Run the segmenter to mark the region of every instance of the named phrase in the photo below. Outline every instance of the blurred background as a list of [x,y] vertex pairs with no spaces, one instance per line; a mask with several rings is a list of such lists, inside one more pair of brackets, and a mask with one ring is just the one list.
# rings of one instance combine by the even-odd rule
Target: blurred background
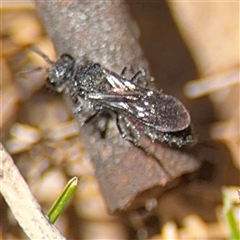
[[[222,201],[222,189],[225,185],[233,195],[233,201],[237,202],[237,190],[240,184],[239,173],[240,164],[239,155],[239,2],[183,2],[161,1],[128,1],[129,9],[141,32],[140,41],[144,53],[150,64],[151,74],[155,79],[156,87],[180,99],[189,110],[199,137],[199,142],[193,151],[203,164],[198,178],[183,188],[177,188],[165,194],[158,200],[158,204],[148,217],[134,216],[112,216],[108,214],[96,180],[89,156],[85,151],[70,110],[62,97],[46,88],[44,72],[30,70],[40,66],[46,66],[45,62],[27,48],[31,44],[35,44],[52,59],[56,59],[54,49],[43,28],[31,1],[5,1],[1,7],[1,82],[1,138],[4,145],[13,158],[20,171],[28,183],[34,195],[46,213],[70,177],[77,175],[80,179],[79,188],[65,211],[55,224],[67,238],[78,239],[129,239],[144,238],[146,230],[150,239],[199,239],[228,239],[229,229],[224,219]],[[26,237],[2,197],[1,200],[1,216],[3,220],[0,227],[4,239],[22,239]],[[239,203],[233,209],[239,221]],[[19,74],[23,69],[27,72]]]

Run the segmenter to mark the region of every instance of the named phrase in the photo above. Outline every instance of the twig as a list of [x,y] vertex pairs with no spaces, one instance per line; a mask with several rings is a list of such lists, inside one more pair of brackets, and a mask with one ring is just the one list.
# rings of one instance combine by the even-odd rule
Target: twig
[[19,224],[22,228],[27,236],[31,239],[66,239],[62,235],[54,225],[50,224],[45,216],[42,212],[40,206],[32,194],[27,184],[21,175],[19,171],[13,161],[0,142],[0,177],[1,193],[9,206],[12,212]]

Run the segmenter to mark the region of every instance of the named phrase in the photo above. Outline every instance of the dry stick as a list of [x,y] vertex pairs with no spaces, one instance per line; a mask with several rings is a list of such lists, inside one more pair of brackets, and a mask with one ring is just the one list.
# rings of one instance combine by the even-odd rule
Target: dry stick
[[[98,63],[111,70],[119,73],[127,63],[138,69],[143,67],[148,71],[148,66],[147,62],[143,56],[138,40],[139,36],[139,31],[134,21],[130,18],[127,6],[124,1],[66,1],[62,0],[58,1],[47,1],[35,0],[38,12],[49,36],[52,40],[58,54],[67,53],[75,57],[78,62],[83,64],[86,59]],[[133,209],[143,205],[146,199],[157,196],[166,189],[170,187],[174,184],[174,180],[178,178],[183,174],[195,171],[199,166],[198,161],[193,157],[183,153],[170,149],[166,149],[160,144],[154,144],[154,150],[149,156],[142,150],[136,147],[121,137],[116,126],[116,121],[111,119],[106,136],[103,139],[94,125],[90,123],[83,126],[80,131],[95,168],[95,172],[98,180],[109,211],[114,212]],[[146,141],[142,141],[142,148],[144,149],[149,146],[148,140],[146,145],[144,145]],[[174,154],[169,153],[173,151]],[[156,156],[154,152],[158,153]]]
[[45,216],[42,212],[40,206],[32,194],[27,184],[21,175],[19,171],[13,161],[0,142],[0,177],[1,193],[19,224],[22,228],[27,236],[31,239],[66,239],[62,235],[54,225],[50,224]]

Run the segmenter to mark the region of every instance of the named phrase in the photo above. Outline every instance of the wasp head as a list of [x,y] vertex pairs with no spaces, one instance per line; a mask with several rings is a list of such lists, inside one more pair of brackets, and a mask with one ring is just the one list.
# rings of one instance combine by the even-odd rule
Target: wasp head
[[[73,57],[68,54],[62,54],[56,62],[54,62],[46,55],[38,49],[35,45],[31,45],[30,48],[33,51],[45,60],[49,65],[49,66],[46,70],[48,74],[47,83],[48,86],[58,92],[62,92],[65,87],[67,82],[69,81],[72,76],[73,78],[74,71],[75,61]],[[43,69],[45,68],[40,68]]]
[[50,86],[52,88],[59,92],[62,92],[68,81],[73,77],[74,71],[75,59],[74,61],[73,57],[67,54],[62,54],[59,59],[48,68],[48,75],[47,82]]

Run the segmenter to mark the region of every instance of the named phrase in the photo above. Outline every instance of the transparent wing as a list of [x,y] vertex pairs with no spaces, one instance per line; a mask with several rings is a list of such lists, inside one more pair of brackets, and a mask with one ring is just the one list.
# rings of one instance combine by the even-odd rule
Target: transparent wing
[[97,100],[98,103],[105,107],[113,110],[118,111],[125,115],[135,119],[146,125],[154,127],[157,130],[163,132],[173,132],[180,131],[188,127],[191,121],[189,113],[180,101],[172,96],[162,93],[158,91],[142,88],[144,89],[137,89],[140,91],[135,91],[127,92],[120,94],[116,94],[112,93],[110,94],[98,93],[90,94],[89,98],[93,100]]

